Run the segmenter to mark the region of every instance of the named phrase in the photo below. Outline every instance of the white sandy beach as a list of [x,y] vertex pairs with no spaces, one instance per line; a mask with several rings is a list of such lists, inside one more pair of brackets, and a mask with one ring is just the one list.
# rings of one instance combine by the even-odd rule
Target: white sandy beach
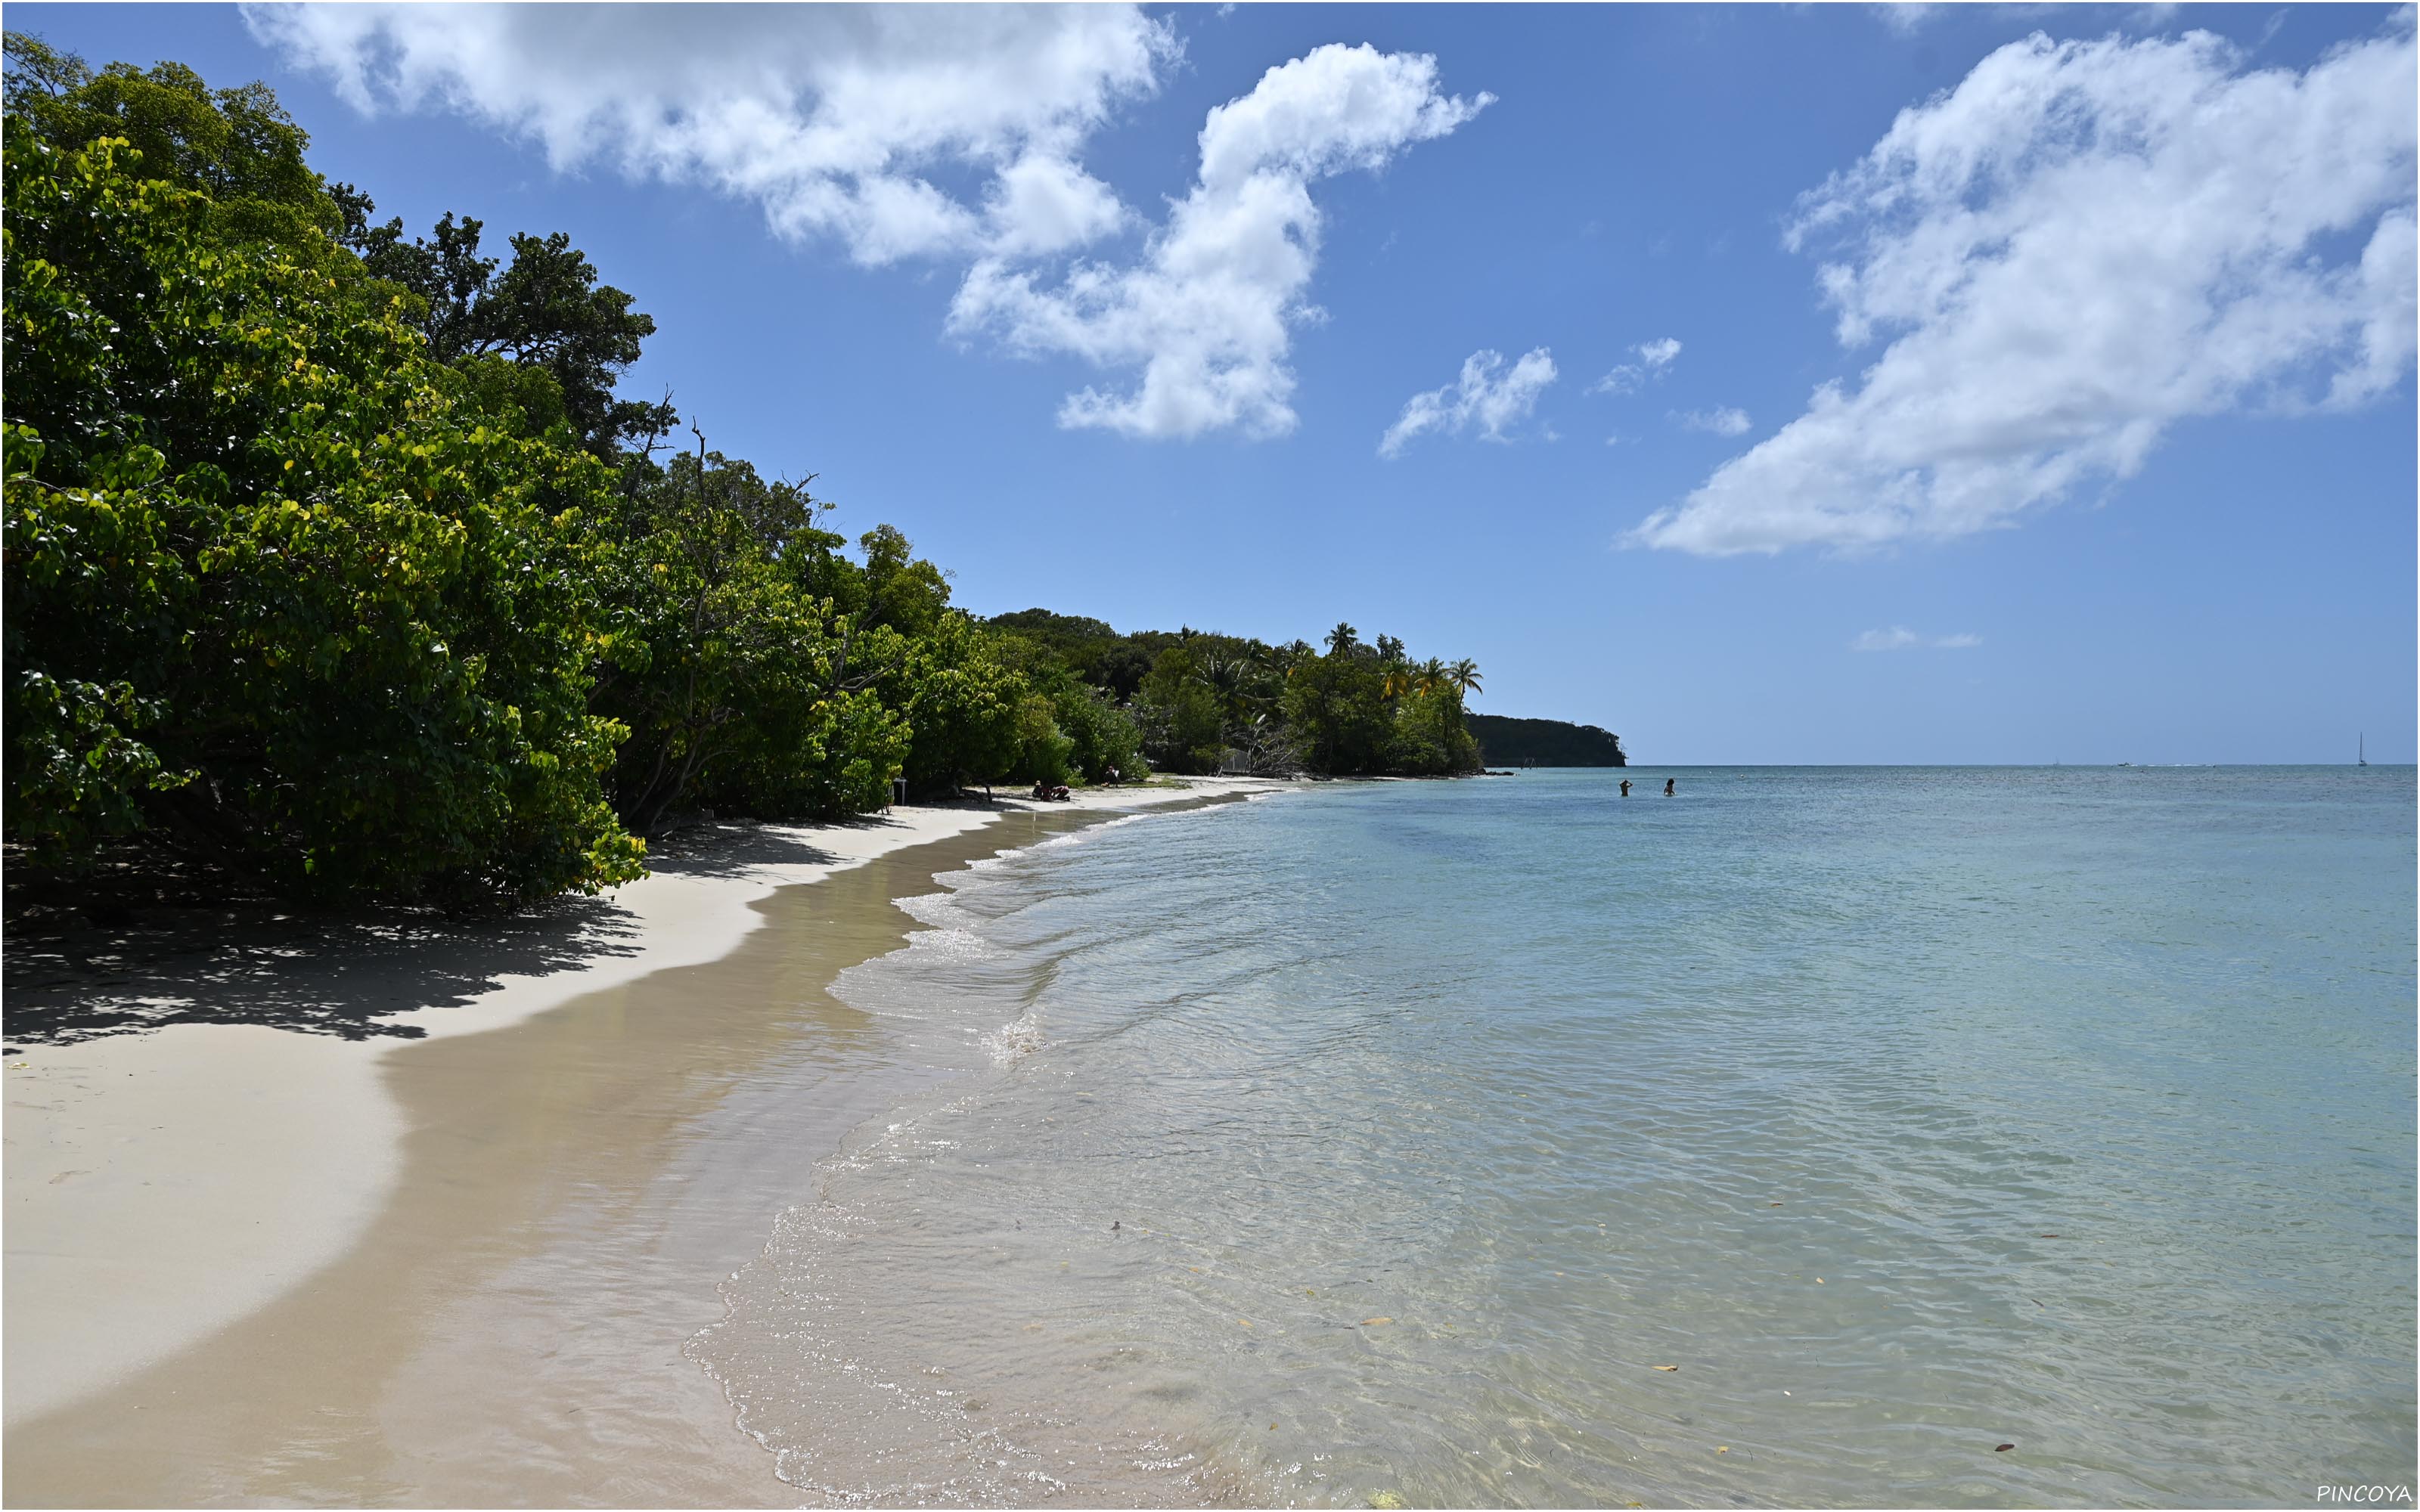
[[[250,974],[192,969],[147,974],[139,963],[92,980],[41,984],[38,995],[82,995],[130,1013],[225,1017],[24,1050],[9,1057],[6,1122],[6,1421],[12,1426],[72,1404],[267,1305],[347,1252],[395,1196],[405,1121],[380,1072],[384,1057],[400,1047],[504,1028],[599,989],[723,957],[763,921],[752,905],[777,888],[815,881],[893,851],[977,830],[1021,808],[1123,810],[1286,787],[1249,779],[1191,779],[1181,787],[1084,792],[1073,805],[915,808],[823,827],[723,825],[684,834],[658,872],[566,914],[542,949],[498,949],[494,962],[428,959],[464,947],[442,939],[393,949],[384,935],[356,949],[340,931],[302,943],[213,942],[219,955],[249,956]],[[296,1032],[296,1015],[329,1014],[338,1032]],[[280,989],[278,1014],[254,1011],[264,980]]]

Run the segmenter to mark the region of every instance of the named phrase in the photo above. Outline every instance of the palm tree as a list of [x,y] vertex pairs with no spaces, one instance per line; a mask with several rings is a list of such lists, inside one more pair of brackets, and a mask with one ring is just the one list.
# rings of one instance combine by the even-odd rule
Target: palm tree
[[1474,694],[1481,692],[1482,677],[1474,661],[1468,658],[1463,658],[1453,663],[1445,670],[1446,682],[1460,694]]
[[1307,641],[1298,638],[1284,646],[1269,649],[1265,657],[1266,665],[1275,672],[1281,673],[1284,679],[1291,680],[1302,665],[1312,659],[1316,654],[1315,649]]
[[1240,657],[1213,656],[1203,660],[1200,668],[1200,679],[1212,689],[1220,702],[1222,713],[1232,717],[1239,714],[1249,691],[1252,670],[1248,662]]
[[1332,655],[1342,656],[1351,651],[1357,643],[1357,630],[1348,623],[1340,621],[1326,639]]
[[1453,733],[1461,728],[1462,720],[1460,699],[1454,692],[1447,665],[1437,658],[1432,656],[1417,669],[1422,693],[1449,695],[1434,699],[1431,711],[1442,745],[1450,751]]

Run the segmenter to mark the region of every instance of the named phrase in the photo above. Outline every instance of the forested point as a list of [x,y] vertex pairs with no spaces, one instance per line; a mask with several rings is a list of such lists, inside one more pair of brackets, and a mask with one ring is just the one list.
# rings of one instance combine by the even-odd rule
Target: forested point
[[1623,767],[1628,763],[1618,735],[1598,727],[1541,718],[1524,718],[1473,714],[1466,717],[1466,726],[1479,744],[1485,763],[1510,765]]
[[888,802],[895,779],[922,796],[996,782],[1090,783],[1148,773],[1457,774],[1479,765],[1465,700],[1481,686],[1470,661],[1414,660],[1401,640],[1339,624],[1314,647],[1187,630],[1132,635],[1037,609],[982,622],[952,604],[948,576],[888,524],[846,537],[807,479],[770,478],[709,445],[709,419],[615,392],[656,324],[562,235],[515,234],[492,251],[481,220],[451,212],[415,237],[355,185],[330,182],[307,165],[308,138],[263,84],[214,90],[179,64],[100,69],[9,32],[5,93],[5,296],[6,837],[10,877],[74,899],[153,872],[206,876],[309,903],[388,903],[478,911],[607,887],[644,874],[647,840],[702,812],[778,820],[865,812]]

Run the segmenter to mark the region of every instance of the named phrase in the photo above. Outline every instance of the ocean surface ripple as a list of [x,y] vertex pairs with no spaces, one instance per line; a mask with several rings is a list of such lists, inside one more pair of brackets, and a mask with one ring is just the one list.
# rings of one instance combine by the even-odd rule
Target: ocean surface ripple
[[925,929],[835,984],[915,1061],[960,1073],[800,1164],[800,1201],[724,1291],[729,1316],[690,1346],[801,1495],[825,1503],[1054,1504],[2208,1505],[2309,1501],[2319,1483],[2408,1482],[2414,1464],[2414,780],[2411,768],[2003,769],[1683,769],[1671,800],[1655,774],[1540,772],[1479,782],[1348,786],[1096,828],[938,879],[946,890],[902,903]]

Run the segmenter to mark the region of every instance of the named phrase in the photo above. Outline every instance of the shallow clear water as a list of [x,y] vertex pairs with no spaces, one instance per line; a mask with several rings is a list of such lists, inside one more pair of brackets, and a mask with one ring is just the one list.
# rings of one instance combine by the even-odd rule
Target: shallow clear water
[[2310,1501],[2320,1482],[2411,1482],[2414,1454],[2414,773],[2372,769],[1742,769],[1637,770],[1627,801],[1607,772],[1345,787],[1103,826],[940,879],[949,891],[904,904],[932,928],[835,988],[888,1026],[903,1057],[966,1073],[856,1132],[725,1294],[730,1317],[690,1345],[795,1486],[819,1500],[1509,1504],[2208,1504]]

